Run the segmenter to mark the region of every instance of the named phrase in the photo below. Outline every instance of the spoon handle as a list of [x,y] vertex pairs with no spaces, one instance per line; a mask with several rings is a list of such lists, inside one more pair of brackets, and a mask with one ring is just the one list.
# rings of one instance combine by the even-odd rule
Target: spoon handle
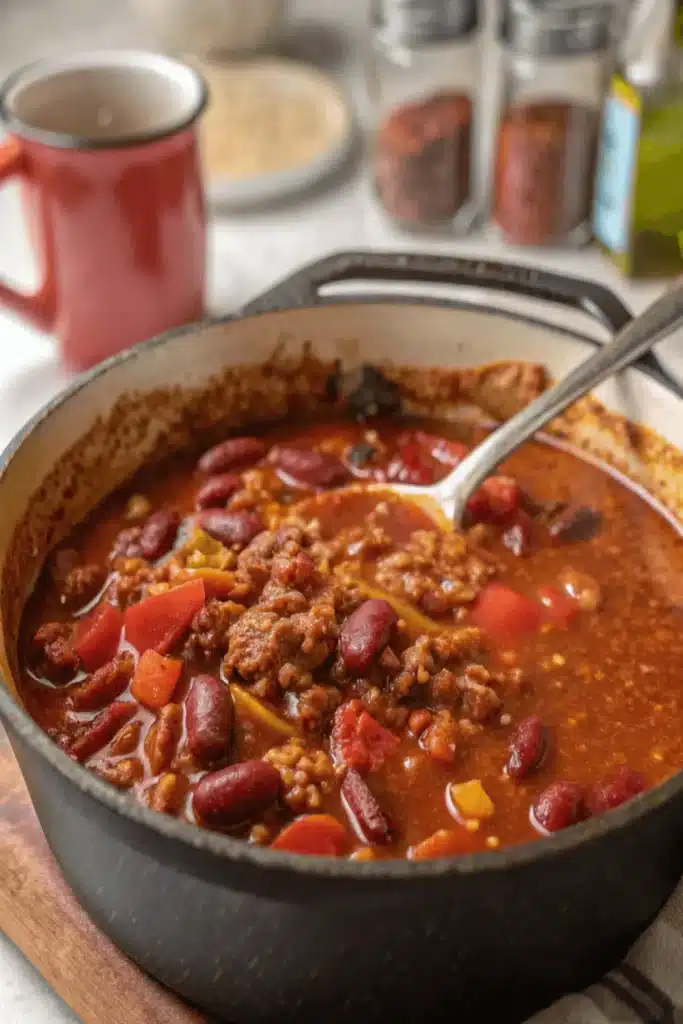
[[461,523],[466,503],[470,495],[505,458],[542,427],[606,378],[618,372],[639,358],[683,321],[683,283],[678,285],[654,302],[648,309],[619,332],[612,341],[604,345],[593,355],[581,363],[564,378],[499,427],[480,444],[438,486],[438,498],[452,512],[455,525]]

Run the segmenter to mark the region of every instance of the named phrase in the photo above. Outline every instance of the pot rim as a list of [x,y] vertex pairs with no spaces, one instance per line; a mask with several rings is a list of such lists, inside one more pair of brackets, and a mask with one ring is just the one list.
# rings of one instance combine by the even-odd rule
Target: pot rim
[[[265,869],[273,874],[302,876],[324,882],[404,884],[458,876],[504,871],[551,859],[626,827],[668,802],[683,789],[683,770],[620,807],[567,829],[527,843],[457,857],[418,861],[395,859],[363,862],[274,851],[152,811],[103,780],[64,753],[11,694],[0,673],[0,717],[31,748],[70,783],[134,825],[147,828],[166,841],[254,869]],[[0,455],[0,487],[9,466],[33,431],[79,392],[120,363],[132,361],[180,337],[189,337],[197,332],[226,324],[285,311],[280,305],[243,316],[207,317],[191,324],[174,328],[114,355],[83,374],[43,406],[13,437]],[[458,300],[419,298],[415,304],[465,308],[539,324],[544,322],[506,309],[500,310]],[[634,368],[657,384],[676,394],[677,388],[656,366],[640,363]],[[366,295],[352,299],[342,297],[324,301],[330,307],[355,301],[364,304],[393,304],[397,296]],[[600,343],[574,329],[548,324],[557,333],[595,345]],[[296,312],[315,306],[296,306]]]

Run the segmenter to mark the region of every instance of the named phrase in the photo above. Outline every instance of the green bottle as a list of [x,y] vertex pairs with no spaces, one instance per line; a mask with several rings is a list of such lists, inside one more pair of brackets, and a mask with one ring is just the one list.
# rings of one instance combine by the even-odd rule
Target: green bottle
[[594,236],[616,265],[629,277],[638,278],[676,276],[683,272],[683,3],[670,0],[655,51],[649,57],[625,61],[612,79],[605,105],[597,170],[593,223]]

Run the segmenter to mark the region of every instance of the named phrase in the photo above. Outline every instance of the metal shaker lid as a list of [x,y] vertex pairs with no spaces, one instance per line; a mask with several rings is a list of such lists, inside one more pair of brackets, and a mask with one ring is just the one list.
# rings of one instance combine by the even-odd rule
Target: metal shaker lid
[[423,44],[462,40],[476,31],[479,25],[479,0],[372,0],[371,13],[373,29],[380,40],[389,45],[410,47]]
[[583,55],[602,52],[609,48],[613,39],[616,12],[614,0],[504,0],[503,5],[500,33],[502,41],[508,48],[522,56],[536,57]]

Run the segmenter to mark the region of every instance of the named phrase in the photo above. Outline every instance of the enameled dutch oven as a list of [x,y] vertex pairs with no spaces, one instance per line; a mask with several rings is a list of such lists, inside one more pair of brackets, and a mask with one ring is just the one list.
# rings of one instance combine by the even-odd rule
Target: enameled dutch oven
[[[139,465],[184,441],[192,427],[220,415],[236,427],[255,415],[299,408],[312,387],[324,403],[329,361],[411,364],[426,380],[431,367],[477,366],[510,359],[541,363],[560,377],[630,317],[616,297],[596,285],[519,267],[434,257],[347,253],[304,270],[249,307],[242,317],[192,326],[153,340],[99,366],[58,397],[16,437],[3,456],[0,480],[0,609],[2,616],[0,710],[48,841],[71,887],[97,924],[139,964],[183,996],[232,1023],[314,1021],[366,1024],[376,1021],[519,1021],[566,991],[589,984],[617,961],[666,900],[683,869],[683,774],[610,814],[533,844],[449,860],[360,863],[271,853],[148,811],[65,756],[22,710],[13,688],[18,617],[49,546]],[[563,429],[573,442],[628,471],[680,517],[683,506],[683,419],[678,394],[649,362],[604,385],[586,410],[569,418]],[[508,311],[511,293],[523,304],[524,313]],[[424,285],[441,287],[440,298],[423,296]],[[248,384],[255,367],[261,390]],[[396,296],[396,281],[412,293]]]

